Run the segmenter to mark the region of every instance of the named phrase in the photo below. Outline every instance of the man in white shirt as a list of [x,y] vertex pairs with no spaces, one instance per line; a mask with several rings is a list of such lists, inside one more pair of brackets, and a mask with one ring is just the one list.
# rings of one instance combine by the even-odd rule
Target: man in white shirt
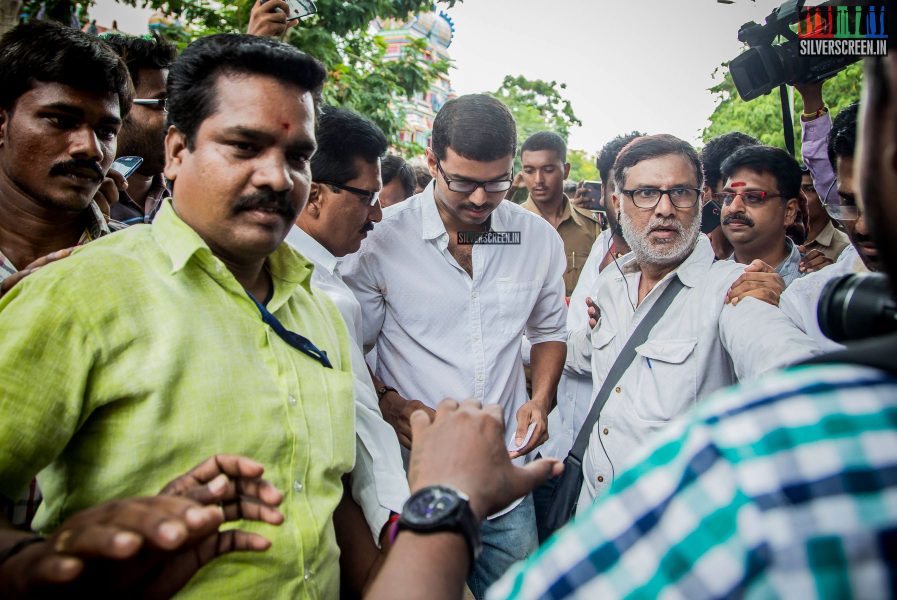
[[350,478],[352,496],[362,509],[375,541],[383,542],[390,513],[398,514],[409,494],[398,442],[392,429],[383,419],[378,406],[376,393],[361,350],[362,332],[362,315],[359,303],[340,276],[340,265],[343,257],[358,250],[362,240],[382,216],[378,201],[380,187],[380,158],[387,150],[387,141],[381,130],[372,122],[347,110],[327,108],[317,121],[315,133],[318,147],[311,160],[312,178],[309,201],[285,240],[316,265],[311,280],[314,288],[328,295],[339,310],[355,343],[350,348],[355,383],[356,433],[356,462]]
[[703,181],[700,160],[690,144],[666,134],[637,139],[622,150],[615,164],[613,199],[625,237],[633,252],[619,261],[621,269],[603,269],[596,284],[595,308],[590,309],[592,328],[571,333],[568,366],[584,373],[591,369],[596,394],[630,335],[674,277],[685,285],[652,329],[646,342],[636,348],[636,357],[614,387],[593,431],[583,465],[584,483],[578,509],[586,509],[597,495],[604,493],[645,440],[715,390],[816,353],[817,347],[775,307],[748,296],[733,306],[724,302],[731,285],[741,276],[745,267],[732,261],[716,261],[709,239],[700,232],[700,193]]
[[[561,239],[547,221],[502,198],[512,183],[517,130],[510,112],[500,101],[485,95],[469,95],[447,102],[434,121],[431,149],[427,153],[428,167],[435,180],[422,193],[386,210],[382,221],[354,255],[345,260],[343,275],[362,305],[365,348],[376,346],[378,354],[377,376],[386,384],[380,403],[385,418],[395,427],[402,441],[410,442],[408,419],[415,405],[405,399],[413,399],[433,409],[444,397],[469,398],[501,407],[507,428],[506,442],[516,463],[528,462],[530,453],[547,439],[547,420],[565,357],[565,309],[563,279],[566,263]],[[480,599],[486,588],[514,562],[527,556],[537,545],[532,498],[518,500],[482,526],[484,548],[468,580],[473,594]],[[519,342],[524,333],[531,343],[533,398],[527,398]]]

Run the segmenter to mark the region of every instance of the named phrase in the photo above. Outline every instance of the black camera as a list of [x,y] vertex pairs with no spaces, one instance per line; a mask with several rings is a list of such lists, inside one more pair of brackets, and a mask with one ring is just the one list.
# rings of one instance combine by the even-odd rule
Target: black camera
[[861,273],[841,276],[828,282],[824,288],[817,306],[817,319],[823,333],[832,340],[840,343],[885,335],[897,331],[897,302],[894,298],[888,277],[881,273]]
[[[735,86],[741,98],[746,101],[762,96],[783,84],[817,83],[828,79],[859,59],[856,55],[804,56],[800,54],[800,40],[791,27],[802,19],[805,0],[788,0],[767,17],[763,26],[752,21],[741,26],[737,38],[751,47],[730,62],[729,68]],[[839,5],[838,0],[830,0],[818,6],[826,7]],[[779,35],[786,39],[784,43],[777,45],[772,44]],[[818,11],[821,19],[827,11]]]

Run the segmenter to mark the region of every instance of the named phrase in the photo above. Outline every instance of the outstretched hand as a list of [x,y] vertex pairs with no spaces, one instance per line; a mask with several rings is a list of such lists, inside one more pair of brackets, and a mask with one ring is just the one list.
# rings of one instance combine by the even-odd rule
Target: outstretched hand
[[492,404],[484,408],[476,401],[468,400],[461,403],[447,398],[438,405],[433,421],[424,411],[417,411],[411,415],[411,427],[414,439],[409,468],[409,482],[412,493],[429,485],[446,485],[456,488],[469,496],[471,509],[480,520],[524,496],[551,476],[560,474],[564,465],[553,459],[538,459],[521,468],[512,464],[503,438],[504,424],[500,407]]
[[0,596],[12,598],[29,598],[91,595],[133,597],[168,597],[179,591],[200,568],[218,556],[236,551],[265,551],[271,542],[256,534],[237,530],[219,531],[225,517],[219,506],[201,506],[190,499],[168,496],[110,501],[78,512],[66,520],[45,542],[30,545],[3,563],[0,572]]

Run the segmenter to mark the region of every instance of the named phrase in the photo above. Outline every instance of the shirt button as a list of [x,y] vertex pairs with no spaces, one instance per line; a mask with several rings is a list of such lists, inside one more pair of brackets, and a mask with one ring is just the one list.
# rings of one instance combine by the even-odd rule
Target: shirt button
[[306,582],[310,580],[313,574],[309,565],[306,563],[304,566],[304,575],[303,577]]
[[600,483],[604,481],[604,477],[600,475],[597,477],[597,481]]
[[474,291],[471,293],[471,297],[474,299],[478,298],[478,292]]
[[294,480],[293,484],[293,488],[295,492],[300,492],[303,490],[303,486],[301,482],[297,480]]
[[477,376],[477,380],[478,382],[482,382],[484,380],[484,376],[481,374]]
[[609,429],[608,428],[604,428],[603,430],[603,434],[606,435],[610,434],[609,433]]
[[288,400],[290,405],[294,406],[297,404],[297,400],[294,395],[289,395]]
[[617,393],[621,393],[621,388],[622,387],[618,386],[615,388],[615,392]]

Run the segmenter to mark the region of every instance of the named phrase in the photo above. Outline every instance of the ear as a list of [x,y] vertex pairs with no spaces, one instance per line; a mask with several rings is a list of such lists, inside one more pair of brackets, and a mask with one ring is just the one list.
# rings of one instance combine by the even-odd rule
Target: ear
[[187,145],[187,140],[185,135],[172,125],[168,129],[165,139],[165,165],[164,174],[167,179],[173,181],[176,179],[184,159],[190,152]]
[[437,179],[438,171],[436,165],[437,158],[435,154],[432,149],[428,147],[426,156],[427,160],[427,166],[432,178]]
[[4,143],[4,139],[6,135],[9,124],[9,112],[4,109],[0,109],[0,147],[3,147]]
[[620,197],[615,191],[611,197],[612,199],[613,209],[616,216],[619,221],[620,210],[621,212],[620,201]]
[[321,215],[321,204],[323,200],[322,185],[312,181],[309,191],[309,197],[303,213],[307,213],[309,217],[316,219]]
[[789,199],[784,208],[785,210],[785,214],[784,225],[786,228],[792,225],[795,221],[797,215],[798,209],[798,200],[794,198]]
[[571,164],[568,162],[564,164],[564,180],[568,179],[571,168]]

